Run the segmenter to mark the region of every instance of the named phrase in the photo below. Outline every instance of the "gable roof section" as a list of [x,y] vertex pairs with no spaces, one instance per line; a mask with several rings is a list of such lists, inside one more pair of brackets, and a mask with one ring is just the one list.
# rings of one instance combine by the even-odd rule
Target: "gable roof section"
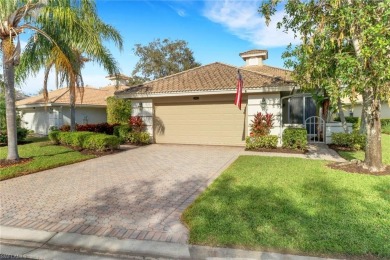
[[[84,87],[84,92],[76,90],[76,105],[93,106],[106,106],[106,98],[111,95],[112,96],[115,90],[103,89],[99,89],[88,87]],[[35,96],[25,99],[16,102],[16,106],[33,105],[56,104],[60,104],[69,105],[70,103],[69,88],[62,88],[57,90],[51,91],[48,94],[48,100],[49,101],[45,102],[43,95],[39,95]]]
[[288,82],[293,82],[292,76],[291,75],[291,71],[289,70],[279,68],[266,65],[262,65],[260,66],[245,66],[241,68],[248,70],[249,70],[273,77],[280,77],[280,79],[285,81]]
[[[115,92],[116,95],[139,94],[150,94],[171,93],[184,92],[203,91],[226,90],[235,90],[236,88],[237,67],[232,66],[217,62],[198,67],[178,73],[131,87],[125,90]],[[284,86],[290,83],[283,80],[279,77],[271,76],[264,73],[260,73],[256,71],[249,70],[245,67],[239,68],[244,82],[244,88],[249,89],[254,89],[263,87],[280,86]]]

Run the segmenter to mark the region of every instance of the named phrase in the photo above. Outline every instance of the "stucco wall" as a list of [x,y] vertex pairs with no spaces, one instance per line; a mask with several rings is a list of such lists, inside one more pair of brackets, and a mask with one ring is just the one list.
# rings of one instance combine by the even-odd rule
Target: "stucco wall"
[[[381,110],[381,118],[386,118],[390,119],[390,108],[388,103],[386,102],[384,103],[382,103]],[[351,108],[354,117],[359,117],[361,116],[362,106],[361,104],[356,104]],[[348,107],[345,111],[345,116],[349,116],[350,109]]]
[[[33,130],[35,133],[47,135],[50,127],[53,126],[59,127],[65,124],[70,125],[70,107],[55,106],[51,107],[39,107],[24,109],[20,109],[20,113],[22,114],[22,126],[30,130]],[[80,108],[76,107],[76,124],[83,124],[88,123],[93,124],[98,123],[102,123],[107,121],[106,110],[105,108]]]
[[152,100],[133,100],[132,103],[132,116],[140,116],[145,124],[146,124],[146,129],[148,133],[152,136],[153,136],[153,104]]
[[[280,102],[280,93],[263,93],[265,94],[253,95],[248,95],[248,111],[247,113],[248,117],[247,134],[250,135],[250,126],[254,117],[258,112],[264,113],[269,113],[274,115],[274,126],[271,130],[270,134],[274,135],[278,135],[280,138],[281,130],[280,132],[281,120],[281,115],[280,111],[281,107]],[[263,110],[261,103],[263,98],[266,100],[266,106]]]
[[[76,124],[94,124],[107,122],[107,119],[106,108],[96,108],[80,107],[76,107]],[[70,107],[64,107],[62,108],[63,118],[63,124],[71,125],[70,124]]]

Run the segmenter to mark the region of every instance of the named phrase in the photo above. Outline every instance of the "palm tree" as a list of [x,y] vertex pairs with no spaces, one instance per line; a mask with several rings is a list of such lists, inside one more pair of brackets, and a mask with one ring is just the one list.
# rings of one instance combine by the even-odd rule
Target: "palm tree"
[[[96,13],[96,7],[94,1],[90,0],[15,0],[13,1],[0,1],[0,31],[1,49],[3,60],[3,70],[5,87],[8,145],[8,160],[19,160],[17,145],[15,97],[15,67],[22,61],[20,65],[22,73],[19,79],[23,79],[31,72],[36,72],[52,58],[60,60],[55,62],[61,74],[70,86],[77,86],[77,75],[81,75],[81,69],[73,50],[77,49],[90,55],[102,64],[111,73],[118,70],[114,60],[108,51],[102,44],[98,45],[89,44],[113,38],[121,49],[122,40],[119,34],[111,27],[101,22]],[[28,29],[34,32],[26,47],[26,53],[20,61],[20,47],[19,34]],[[93,28],[107,29],[97,34]]]
[[[75,111],[76,91],[78,88],[82,100],[83,88],[84,85],[81,71],[86,61],[96,62],[107,70],[109,74],[114,74],[119,73],[119,69],[115,60],[112,56],[108,49],[104,47],[103,41],[107,40],[111,40],[117,45],[119,49],[122,49],[122,39],[119,33],[112,27],[102,22],[98,16],[96,11],[96,7],[93,1],[81,1],[77,12],[74,17],[82,27],[81,33],[71,34],[64,38],[62,33],[58,33],[56,28],[52,22],[43,25],[42,29],[51,36],[58,45],[67,49],[64,55],[55,48],[43,44],[35,44],[40,41],[45,41],[45,37],[38,35],[35,39],[31,39],[26,48],[21,60],[20,70],[26,75],[30,73],[36,73],[40,68],[45,67],[45,78],[43,86],[43,93],[47,99],[47,79],[51,69],[54,67],[56,75],[59,75],[61,85],[66,84],[70,90],[71,124],[71,130],[75,131]],[[40,54],[44,53],[45,59],[41,59],[37,61],[35,57]],[[33,62],[35,66],[29,66],[29,64]],[[69,59],[72,64],[67,64]]]

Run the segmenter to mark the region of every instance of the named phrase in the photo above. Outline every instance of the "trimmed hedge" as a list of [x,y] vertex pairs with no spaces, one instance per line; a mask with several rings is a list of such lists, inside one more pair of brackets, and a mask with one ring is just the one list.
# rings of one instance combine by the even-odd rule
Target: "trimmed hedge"
[[68,145],[73,147],[86,149],[99,151],[112,150],[117,149],[120,144],[119,138],[115,136],[97,133],[87,132],[67,132],[53,131],[49,133],[49,138],[53,143],[57,144]]
[[129,132],[127,137],[129,142],[131,143],[144,145],[145,144],[149,144],[150,142],[150,137],[149,133],[145,132]]
[[282,144],[283,148],[294,149],[305,150],[307,147],[307,130],[304,128],[286,128],[283,132],[282,140]]
[[120,142],[119,138],[115,136],[103,134],[94,134],[92,135],[87,137],[84,142],[83,144],[83,148],[91,150],[101,151],[110,150],[114,150],[118,148],[119,148]]
[[266,136],[262,136],[248,137],[246,139],[246,149],[250,150],[254,150],[262,148],[273,149],[277,148],[278,138],[278,136],[274,135],[264,135]]
[[351,133],[332,133],[332,142],[333,144],[338,146],[345,147],[357,150],[363,150],[365,149],[366,141],[366,136],[361,134],[360,135],[358,131],[355,131]]

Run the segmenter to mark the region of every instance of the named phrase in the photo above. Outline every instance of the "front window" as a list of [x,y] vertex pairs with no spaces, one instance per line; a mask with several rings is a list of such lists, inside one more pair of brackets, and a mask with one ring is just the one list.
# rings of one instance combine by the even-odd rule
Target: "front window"
[[282,97],[282,116],[283,116],[282,120],[283,124],[299,124],[304,125],[306,119],[312,116],[316,116],[316,106],[314,101],[312,97],[308,95],[298,95],[294,96],[288,96]]

